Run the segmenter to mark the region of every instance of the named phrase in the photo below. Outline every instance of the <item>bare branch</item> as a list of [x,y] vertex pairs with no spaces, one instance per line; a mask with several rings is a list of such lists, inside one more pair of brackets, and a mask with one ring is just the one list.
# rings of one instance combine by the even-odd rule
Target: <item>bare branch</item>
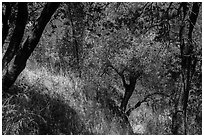
[[142,100],[138,102],[137,103],[136,105],[132,107],[126,112],[127,116],[129,116],[132,111],[140,106],[143,102],[147,102],[147,99],[155,95],[159,95],[163,96],[168,97],[170,98],[171,96],[165,93],[160,92],[156,92],[148,95]]
[[124,72],[126,69],[125,67],[124,69],[120,71],[113,66],[109,61],[106,66],[102,75],[105,73],[105,70],[106,72],[109,67],[111,68],[121,77],[124,88],[125,86],[126,88],[127,84],[125,80]]

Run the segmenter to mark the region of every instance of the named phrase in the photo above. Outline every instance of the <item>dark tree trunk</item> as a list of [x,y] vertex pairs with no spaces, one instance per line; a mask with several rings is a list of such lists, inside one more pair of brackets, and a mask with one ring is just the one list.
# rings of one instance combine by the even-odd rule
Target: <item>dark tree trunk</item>
[[[27,5],[27,3],[21,2],[19,3],[18,4],[18,12],[16,21],[16,25],[8,47],[2,61],[2,68],[5,69],[5,68],[12,59],[19,49],[19,46],[22,40],[22,39],[28,16]],[[8,35],[8,32],[4,32],[7,33]]]
[[[125,89],[125,93],[120,106],[120,109],[125,113],[128,102],[134,91],[137,80],[143,73],[141,70],[136,71],[132,71],[132,70],[126,68],[121,71],[119,71],[113,66],[111,64],[108,60],[107,63],[103,73],[104,74],[108,67],[110,67],[116,71],[117,73],[121,78],[123,85]],[[128,78],[129,84],[127,83],[125,79],[124,73],[125,69],[129,74],[129,77]]]
[[33,29],[30,36],[28,36],[24,43],[23,42],[22,48],[19,49],[18,53],[14,58],[14,62],[9,65],[8,69],[4,75],[2,77],[2,85],[3,91],[8,92],[8,90],[10,87],[15,81],[20,73],[22,72],[26,65],[27,60],[30,56],[34,49],[37,45],[39,41],[44,29],[46,25],[49,21],[53,14],[55,12],[59,5],[59,3],[47,3],[44,8],[40,16],[37,20]]
[[[191,88],[191,79],[194,72],[191,72],[192,69],[191,68],[196,66],[192,66],[192,62],[194,59],[193,52],[193,48],[192,35],[194,27],[196,23],[199,12],[199,3],[195,2],[196,3],[193,3],[192,11],[191,11],[189,23],[188,39],[188,43],[185,48],[187,50],[185,50],[183,59],[186,59],[181,61],[185,62],[183,64],[186,66],[183,66],[184,70],[183,70],[186,77],[185,79],[185,83],[183,99],[183,103],[184,121],[184,134],[187,134],[187,112],[186,114],[188,104],[189,92]],[[194,65],[196,65],[195,63]]]
[[[193,75],[194,72],[191,70],[195,70],[196,63],[196,59],[194,55],[193,50],[192,35],[193,31],[199,12],[200,3],[193,3],[192,9],[191,12],[190,9],[186,7],[188,7],[188,3],[184,2],[185,3],[181,3],[181,7],[183,8],[183,12],[181,12],[181,15],[183,15],[182,22],[179,33],[180,45],[181,62],[182,74],[182,81],[183,85],[182,88],[182,92],[180,96],[181,100],[180,103],[182,107],[183,117],[184,130],[184,134],[187,134],[187,110],[189,94],[189,92],[191,88],[191,79]],[[179,118],[178,113],[175,113],[174,117],[173,115],[172,128],[172,133],[174,134],[178,134],[178,127],[179,129],[181,125],[179,121],[182,118]],[[188,12],[189,10],[190,12],[189,15],[189,26],[185,25],[186,16]],[[184,35],[185,35],[184,28],[186,27],[187,29],[185,30],[188,30],[188,34],[187,35],[188,39],[187,41]]]
[[127,84],[124,86],[125,90],[125,94],[122,100],[121,105],[120,107],[123,112],[125,112],[127,105],[129,100],[132,95],[133,92],[135,88],[136,80],[138,78],[134,77],[130,76],[133,78],[130,78],[130,82],[129,80],[130,84]]
[[141,75],[140,72],[135,73],[137,74],[131,73],[130,72],[129,79],[129,84],[127,84],[123,76],[123,83],[125,90],[125,94],[122,100],[121,105],[120,107],[123,112],[125,112],[127,107],[128,102],[133,93],[133,92],[135,88],[136,82],[137,80],[140,76]]
[[8,23],[11,12],[11,7],[10,3],[5,3],[6,9],[5,14],[2,13],[2,26],[3,24],[2,33],[2,45],[4,45],[5,40],[8,34],[9,28],[9,24]]

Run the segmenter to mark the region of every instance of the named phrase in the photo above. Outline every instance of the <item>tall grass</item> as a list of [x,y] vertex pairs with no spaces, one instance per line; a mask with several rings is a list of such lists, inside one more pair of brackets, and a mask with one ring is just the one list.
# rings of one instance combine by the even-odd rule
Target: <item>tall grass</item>
[[9,90],[17,90],[18,95],[14,95],[7,97],[3,97],[3,114],[2,118],[3,124],[3,134],[82,134],[86,133],[86,129],[84,128],[83,122],[80,121],[83,110],[81,104],[83,100],[83,96],[80,94],[74,94],[74,92],[81,92],[74,87],[70,80],[65,77],[59,76],[54,76],[44,69],[32,71],[25,69],[14,86]]
[[[64,74],[56,74],[52,73],[45,68],[30,70],[26,68],[19,77],[14,86],[9,89],[13,91],[13,93],[19,93],[14,95],[9,95],[3,94],[2,107],[2,122],[3,128],[2,134],[7,135],[19,135],[28,134],[26,135],[43,134],[57,135],[62,134],[129,134],[129,127],[125,125],[123,121],[121,123],[121,118],[112,111],[111,108],[98,102],[94,99],[88,99],[85,95],[88,91],[84,91],[85,82],[70,73]],[[89,91],[91,92],[98,92],[96,91]]]
[[[92,79],[93,82],[87,80],[85,81],[77,77],[69,71],[65,73],[61,71],[56,73],[43,67],[35,67],[35,69],[33,70],[26,68],[19,77],[14,85],[9,89],[14,93],[18,93],[13,95],[8,95],[3,92],[2,109],[2,135],[21,135],[26,134],[37,135],[41,134],[56,135],[64,134],[68,135],[73,134],[92,134],[99,135],[134,134],[159,134],[171,134],[171,117],[167,114],[157,113],[153,112],[151,108],[143,104],[138,108],[133,111],[128,119],[119,109],[118,105],[121,100],[122,93],[115,92],[119,98],[119,101],[113,99],[113,91],[98,84]],[[138,100],[138,98],[133,98],[131,99]]]

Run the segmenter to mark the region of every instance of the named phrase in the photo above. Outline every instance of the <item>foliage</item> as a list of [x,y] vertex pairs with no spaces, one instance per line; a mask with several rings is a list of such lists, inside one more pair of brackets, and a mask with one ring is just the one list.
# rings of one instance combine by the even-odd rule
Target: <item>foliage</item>
[[[201,41],[202,35],[202,10],[200,7],[196,18],[195,23],[192,33],[190,29],[193,14],[192,10],[195,5],[201,7],[201,3],[181,2],[182,3],[166,2],[139,2],[135,3],[125,2],[96,2],[76,3],[72,2],[70,3],[61,3],[46,26],[34,51],[27,61],[26,68],[19,77],[15,84],[8,90],[17,95],[8,95],[3,92],[3,122],[3,134],[104,134],[202,134],[202,62],[202,45]],[[28,17],[23,36],[22,41],[31,35],[42,12],[47,3],[36,3],[28,2]],[[3,45],[3,53],[4,55],[17,25],[16,20],[18,13],[18,3],[10,3],[12,11],[9,20],[9,29],[8,34]],[[136,79],[132,87],[133,89],[127,101],[127,110],[122,110],[121,105],[128,91],[127,85],[131,85],[132,79]],[[7,3],[3,3],[3,12],[6,16]],[[188,77],[188,72],[193,72],[190,79]],[[191,48],[191,52],[186,52],[188,48]],[[182,50],[182,44],[186,48]],[[187,98],[187,105],[184,104]],[[192,60],[188,59],[191,55]],[[24,45],[23,41],[20,45]]]

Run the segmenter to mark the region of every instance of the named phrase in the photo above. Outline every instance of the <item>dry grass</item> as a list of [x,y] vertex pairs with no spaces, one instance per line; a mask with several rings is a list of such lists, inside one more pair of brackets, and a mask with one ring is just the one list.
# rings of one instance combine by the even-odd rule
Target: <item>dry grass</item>
[[[103,106],[98,102],[94,99],[87,99],[84,89],[86,89],[83,81],[77,78],[71,73],[63,74],[54,74],[48,71],[44,68],[33,71],[26,69],[23,72],[19,77],[14,86],[11,89],[9,89],[19,93],[11,96],[4,94],[3,97],[2,121],[3,129],[2,133],[3,135],[42,134],[52,134],[50,135],[58,134],[56,135],[63,134],[126,134],[130,130],[125,129],[124,122],[120,122],[120,118],[112,112],[111,108],[107,108]],[[92,92],[98,92],[96,91],[89,91]]]
[[[171,118],[169,115],[153,112],[149,106],[149,108],[145,105],[141,105],[140,107],[133,111],[129,118],[130,126],[127,122],[117,107],[118,103],[114,100],[112,95],[108,95],[110,90],[103,87],[100,87],[88,81],[84,81],[78,78],[72,73],[68,72],[66,73],[52,73],[45,68],[41,67],[42,68],[33,70],[25,69],[19,77],[15,84],[11,89],[17,95],[9,95],[3,94],[2,107],[2,122],[3,128],[2,135],[19,135],[26,134],[37,135],[42,134],[57,135],[64,134],[68,135],[73,134],[81,134],[110,135],[133,134],[132,129],[135,134],[171,134]],[[138,100],[135,97],[134,100]]]

